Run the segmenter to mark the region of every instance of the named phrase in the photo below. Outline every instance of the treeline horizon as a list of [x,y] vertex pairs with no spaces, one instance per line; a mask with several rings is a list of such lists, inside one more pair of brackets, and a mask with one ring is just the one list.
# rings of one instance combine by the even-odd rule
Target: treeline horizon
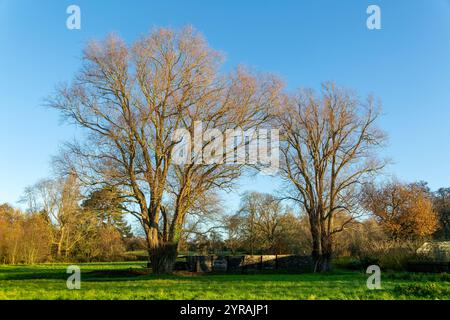
[[[72,177],[66,181],[42,180],[26,190],[21,200],[28,208],[24,211],[5,204],[0,205],[0,264],[31,264],[49,262],[91,262],[126,261],[147,259],[145,238],[140,231],[133,233],[131,226],[126,222],[120,195],[116,189],[106,188],[91,192],[83,200],[80,191],[74,184],[76,180]],[[337,235],[334,258],[350,257],[366,261],[377,261],[388,253],[398,257],[399,261],[389,261],[388,267],[403,268],[407,258],[412,260],[416,250],[424,241],[441,240],[450,240],[450,226],[448,216],[450,209],[450,188],[442,188],[432,192],[423,181],[407,184],[392,180],[387,183],[368,186],[361,198],[366,204],[367,213],[360,219],[354,219],[344,214],[337,216],[338,224],[347,223],[346,228]],[[299,213],[285,200],[281,200],[272,194],[249,191],[242,195],[240,208],[234,213],[225,213],[216,207],[209,214],[207,226],[199,225],[199,220],[193,220],[186,224],[179,246],[179,252],[198,255],[279,254],[311,255],[311,229],[306,215]],[[387,215],[385,211],[376,209],[398,205],[398,212]]]

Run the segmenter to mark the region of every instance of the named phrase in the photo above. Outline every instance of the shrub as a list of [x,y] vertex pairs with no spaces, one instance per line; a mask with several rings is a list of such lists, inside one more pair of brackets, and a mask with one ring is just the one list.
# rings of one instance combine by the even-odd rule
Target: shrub
[[342,267],[354,270],[363,269],[367,268],[370,265],[378,265],[385,270],[406,270],[408,263],[416,258],[416,250],[419,246],[419,242],[409,241],[402,241],[384,240],[382,241],[369,241],[360,246],[355,253],[357,258],[349,261],[347,264],[341,264]]
[[385,270],[406,270],[408,262],[416,258],[416,251],[419,245],[417,242],[411,241],[402,241],[389,240],[385,241],[380,241],[368,243],[367,245],[362,248],[359,254],[359,259],[363,265],[376,264]]
[[439,286],[435,283],[414,283],[412,284],[397,286],[394,289],[395,292],[401,295],[409,296],[413,296],[423,298],[438,298],[441,296],[448,294],[448,290]]

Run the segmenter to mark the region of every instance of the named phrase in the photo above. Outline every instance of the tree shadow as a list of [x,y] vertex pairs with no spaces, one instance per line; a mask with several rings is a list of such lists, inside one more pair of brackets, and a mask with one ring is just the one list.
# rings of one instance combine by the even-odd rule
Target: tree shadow
[[[205,283],[212,282],[240,282],[244,281],[259,282],[297,282],[343,281],[347,279],[354,279],[355,275],[360,273],[353,271],[335,271],[328,273],[320,273],[265,270],[258,270],[260,271],[249,270],[242,272],[228,272],[218,273],[214,272],[200,273],[184,271],[177,271],[172,274],[161,275],[152,273],[151,269],[145,268],[143,264],[141,267],[134,267],[119,269],[95,269],[83,271],[81,267],[81,281],[92,282],[135,281],[156,280],[167,280],[178,281],[201,282]],[[67,280],[70,274],[66,273],[66,269],[56,269],[33,267],[25,267],[17,269],[13,268],[10,270],[0,270],[0,280],[10,280],[14,281],[23,280]]]

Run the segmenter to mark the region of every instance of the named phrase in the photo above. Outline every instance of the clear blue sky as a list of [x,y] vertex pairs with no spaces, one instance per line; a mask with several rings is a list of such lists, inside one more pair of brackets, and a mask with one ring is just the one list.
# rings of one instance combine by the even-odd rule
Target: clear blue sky
[[[406,181],[421,179],[429,182],[433,189],[450,184],[450,0],[401,0],[389,1],[373,0],[317,1],[262,1],[213,0],[207,1],[128,1],[94,0],[48,1],[0,0],[0,203],[7,202],[15,205],[24,188],[50,173],[49,159],[57,152],[58,144],[77,135],[73,128],[60,125],[56,112],[42,107],[42,100],[52,92],[57,83],[70,80],[80,65],[81,50],[86,41],[114,31],[130,42],[155,26],[180,27],[189,23],[206,35],[211,46],[226,53],[228,67],[243,63],[264,71],[271,71],[284,78],[290,89],[302,86],[318,87],[322,81],[333,80],[339,84],[357,89],[362,94],[373,93],[383,100],[384,115],[379,125],[388,132],[390,139],[389,145],[385,152],[395,162],[387,171]],[[369,4],[378,4],[382,11],[382,30],[369,31],[366,27],[366,9]],[[71,4],[80,5],[82,13],[82,30],[66,30],[66,7]],[[276,180],[264,178],[254,180],[242,179],[240,191],[254,189],[269,191],[276,186]],[[236,194],[226,197],[230,208],[236,208]]]

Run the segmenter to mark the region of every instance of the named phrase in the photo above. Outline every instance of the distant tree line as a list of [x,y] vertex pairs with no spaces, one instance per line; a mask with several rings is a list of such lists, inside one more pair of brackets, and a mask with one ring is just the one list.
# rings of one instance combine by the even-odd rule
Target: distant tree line
[[[346,225],[341,232],[336,234],[333,250],[335,257],[357,257],[370,247],[375,247],[381,243],[399,246],[403,243],[416,242],[418,246],[427,240],[449,240],[449,216],[450,194],[447,189],[442,188],[432,193],[424,182],[406,184],[394,180],[380,185],[367,184],[360,195],[360,202],[365,211],[365,216],[358,219],[352,219],[351,215],[341,211],[335,218],[335,225]],[[254,192],[249,192],[242,196],[240,209],[235,214],[225,216],[222,232],[215,230],[206,234],[196,235],[182,247],[184,250],[206,254],[292,254],[309,255],[311,251],[311,237],[309,221],[306,214],[298,214],[298,211],[281,203],[285,203],[273,195]]]
[[[125,219],[126,213],[118,190],[105,188],[91,192],[84,200],[73,176],[65,180],[43,180],[28,188],[22,200],[27,206],[27,210],[22,211],[7,204],[0,205],[0,262],[8,264],[26,263],[30,264],[53,261],[112,261],[137,258],[132,254],[139,251],[138,258],[145,258],[145,237],[133,234],[131,227]],[[424,182],[405,184],[395,181],[379,185],[367,184],[361,196],[361,203],[366,209],[368,215],[360,219],[351,219],[350,215],[342,212],[336,216],[335,225],[347,225],[336,237],[333,249],[336,257],[358,257],[382,245],[397,246],[409,241],[450,240],[450,189],[442,188],[432,193]],[[206,230],[195,223],[185,228],[180,243],[180,252],[194,254],[292,254],[309,255],[312,249],[310,227],[307,215],[301,213],[274,195],[255,192],[248,192],[242,196],[240,209],[235,214],[220,214],[217,220],[210,220],[210,230]]]
[[107,261],[122,259],[127,246],[133,239],[131,228],[125,220],[121,205],[120,195],[115,189],[105,188],[90,193],[83,201],[76,177],[72,175],[65,179],[53,180],[43,180],[26,189],[23,201],[27,206],[25,213],[6,204],[0,206],[0,262],[13,264],[20,263],[36,263],[50,261],[94,261],[98,260]]

